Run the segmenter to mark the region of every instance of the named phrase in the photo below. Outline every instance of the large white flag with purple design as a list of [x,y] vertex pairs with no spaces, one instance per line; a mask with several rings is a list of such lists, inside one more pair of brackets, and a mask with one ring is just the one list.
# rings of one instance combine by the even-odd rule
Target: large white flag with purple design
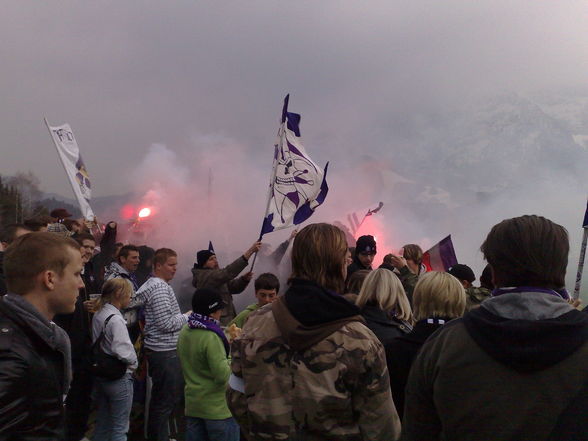
[[328,162],[323,171],[310,158],[302,145],[299,126],[301,117],[297,114],[288,112],[289,94],[284,101],[281,123],[278,133],[278,138],[275,145],[273,167],[269,188],[268,202],[263,224],[261,235],[277,230],[300,224],[311,216],[316,208],[324,202],[328,191],[326,177]]

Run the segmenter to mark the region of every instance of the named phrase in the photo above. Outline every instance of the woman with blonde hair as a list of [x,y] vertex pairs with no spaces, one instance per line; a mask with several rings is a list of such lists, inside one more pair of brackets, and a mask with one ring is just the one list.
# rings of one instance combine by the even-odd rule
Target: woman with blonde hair
[[398,277],[390,270],[383,268],[379,268],[369,273],[363,283],[356,304],[360,309],[368,327],[378,338],[384,344],[411,331],[412,311],[407,297]]
[[125,320],[120,310],[129,306],[132,293],[132,286],[125,278],[115,278],[107,281],[103,286],[102,294],[98,302],[98,309],[92,320],[93,343],[102,335],[101,348],[107,354],[116,358],[128,366],[121,378],[112,380],[96,375],[97,406],[98,408],[93,441],[126,441],[129,427],[129,419],[133,397],[133,386],[132,373],[137,366],[137,357],[129,336]]
[[385,346],[387,361],[390,377],[393,398],[399,414],[402,418],[404,408],[405,388],[411,366],[419,350],[427,338],[439,328],[451,320],[462,316],[466,306],[466,296],[465,291],[460,281],[448,273],[432,271],[421,276],[415,287],[413,295],[413,316],[416,323],[412,332],[391,342]]
[[345,234],[338,228],[332,225],[322,223],[308,225],[297,234],[292,249],[292,274],[287,291],[275,301],[251,314],[240,337],[234,340],[231,348],[232,374],[229,380],[228,405],[247,439],[290,439],[380,441],[397,439],[401,431],[391,397],[383,347],[363,323],[357,307],[343,298],[342,294],[347,273],[347,246]]

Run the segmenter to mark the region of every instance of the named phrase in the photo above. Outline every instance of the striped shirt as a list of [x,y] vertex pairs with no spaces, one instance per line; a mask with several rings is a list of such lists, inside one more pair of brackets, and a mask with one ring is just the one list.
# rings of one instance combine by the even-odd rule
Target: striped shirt
[[143,284],[136,294],[136,301],[143,304],[145,313],[144,343],[146,348],[155,351],[167,351],[176,349],[179,332],[183,326],[187,321],[187,315],[181,313],[175,294],[171,286],[161,278],[156,277],[152,277]]

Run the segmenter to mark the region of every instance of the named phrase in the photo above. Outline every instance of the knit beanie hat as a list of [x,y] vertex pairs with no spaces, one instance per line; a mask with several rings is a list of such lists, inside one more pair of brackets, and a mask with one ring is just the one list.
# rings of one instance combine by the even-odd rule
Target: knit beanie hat
[[215,255],[215,253],[208,250],[201,250],[197,252],[197,258],[196,267],[199,268],[203,268],[203,267],[211,256]]
[[204,288],[195,291],[192,300],[192,308],[193,312],[199,314],[208,316],[212,313],[216,311],[225,307],[226,305],[223,301],[219,293],[213,290]]
[[374,237],[371,235],[365,235],[358,238],[356,244],[355,254],[376,254],[377,250],[376,249],[376,243]]
[[465,280],[471,283],[476,280],[473,270],[468,266],[464,264],[455,264],[448,269],[447,272],[459,280]]

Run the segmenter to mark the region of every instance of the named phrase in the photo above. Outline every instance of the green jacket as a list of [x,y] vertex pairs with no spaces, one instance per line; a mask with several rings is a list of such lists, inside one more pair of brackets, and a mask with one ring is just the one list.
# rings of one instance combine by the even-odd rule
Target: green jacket
[[231,326],[229,325],[233,324],[242,329],[248,317],[251,313],[252,312],[258,309],[259,309],[259,305],[256,303],[250,305],[246,307],[246,309],[240,312],[227,326]]
[[414,289],[419,279],[419,275],[414,274],[408,267],[409,266],[404,266],[399,270],[397,274],[405,290],[409,302],[412,307],[412,298]]
[[192,417],[215,420],[225,419],[232,416],[226,402],[225,393],[230,372],[230,361],[226,354],[224,346],[219,336],[209,330],[199,329],[190,329],[187,324],[180,331],[177,348],[185,381],[185,415]]

